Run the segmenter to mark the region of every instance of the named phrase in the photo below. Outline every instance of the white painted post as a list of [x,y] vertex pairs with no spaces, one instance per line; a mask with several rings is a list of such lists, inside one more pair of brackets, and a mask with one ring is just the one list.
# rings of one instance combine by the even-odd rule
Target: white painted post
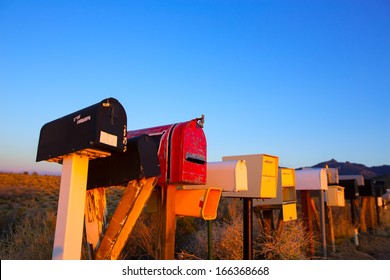
[[73,154],[63,157],[63,163],[59,198],[53,252],[52,260],[79,260],[81,255],[82,240],[83,232],[84,213],[86,196],[86,189],[88,170],[89,157],[85,155]]

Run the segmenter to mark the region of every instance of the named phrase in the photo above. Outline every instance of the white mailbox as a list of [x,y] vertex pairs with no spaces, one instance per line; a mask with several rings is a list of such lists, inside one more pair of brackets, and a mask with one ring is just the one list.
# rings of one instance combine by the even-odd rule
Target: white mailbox
[[326,198],[327,206],[345,207],[345,202],[344,187],[336,185],[330,185],[329,187],[328,185],[328,190],[326,192]]
[[248,191],[232,192],[223,192],[221,196],[228,197],[253,198],[276,198],[277,192],[278,166],[278,157],[270,155],[264,154],[252,154],[254,155],[249,155],[227,156],[223,157],[223,161],[240,160],[245,160],[246,162],[248,178]]
[[306,168],[308,169],[296,170],[295,174],[296,182],[296,190],[327,190],[328,188],[327,173],[325,168]]
[[233,192],[248,191],[248,183],[247,166],[245,160],[228,160],[230,161],[214,162],[207,162],[207,177],[205,185],[191,185],[182,187],[185,189],[207,189],[211,187],[221,188],[223,192]]

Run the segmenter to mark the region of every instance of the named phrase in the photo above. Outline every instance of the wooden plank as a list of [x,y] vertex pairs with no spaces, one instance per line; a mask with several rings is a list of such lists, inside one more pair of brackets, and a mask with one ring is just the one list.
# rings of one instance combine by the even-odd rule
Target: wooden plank
[[106,231],[102,239],[101,245],[97,248],[95,256],[96,259],[118,259],[129,236],[136,222],[152,192],[153,189],[157,182],[157,177],[153,177],[146,179],[144,178],[137,180],[130,181],[121,199]]
[[367,232],[366,220],[365,218],[367,205],[367,201],[368,197],[363,197],[362,200],[362,204],[360,214],[360,231],[365,233],[366,232]]
[[305,226],[306,230],[309,235],[310,240],[309,245],[309,252],[311,256],[314,256],[315,251],[314,240],[313,227],[312,220],[313,216],[311,204],[311,200],[310,191],[308,190],[301,190],[301,202],[302,214],[303,222]]
[[158,211],[157,213],[158,217],[157,222],[157,231],[158,235],[155,240],[156,255],[158,259],[163,260],[174,260],[175,243],[176,223],[175,198],[176,190],[176,186],[172,185],[165,185],[157,187],[157,207]]
[[104,232],[107,227],[107,209],[105,188],[104,187],[87,190],[86,194],[85,217],[85,227],[87,242],[89,246],[90,250],[91,258],[94,259],[94,252],[100,242]]
[[315,205],[315,203],[313,199],[310,200],[310,205],[312,209],[313,216],[315,220],[317,228],[318,231],[321,232],[320,218],[319,214]]
[[376,197],[368,197],[368,202],[367,206],[368,210],[368,229],[370,230],[374,230],[376,226],[376,216],[375,218],[376,210]]
[[328,239],[331,245],[332,251],[334,254],[336,251],[335,240],[334,229],[333,218],[332,207],[326,206],[326,223],[327,241]]

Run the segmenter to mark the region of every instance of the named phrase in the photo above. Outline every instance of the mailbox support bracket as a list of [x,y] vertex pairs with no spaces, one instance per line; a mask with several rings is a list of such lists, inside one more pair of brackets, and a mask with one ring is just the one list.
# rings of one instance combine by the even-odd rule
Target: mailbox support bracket
[[118,205],[106,231],[99,246],[96,248],[95,259],[118,259],[135,224],[144,207],[145,204],[148,200],[157,182],[157,177],[152,177],[148,178],[144,178],[130,181]]

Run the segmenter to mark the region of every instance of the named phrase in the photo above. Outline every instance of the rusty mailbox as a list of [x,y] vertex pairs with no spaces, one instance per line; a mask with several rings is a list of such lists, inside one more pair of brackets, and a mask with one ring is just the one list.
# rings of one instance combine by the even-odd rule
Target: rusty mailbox
[[290,168],[279,168],[277,192],[276,198],[266,199],[257,199],[253,201],[253,206],[260,206],[264,208],[276,206],[281,207],[283,217],[283,221],[297,220],[296,192],[295,185],[295,170]]
[[122,105],[115,98],[107,98],[98,103],[45,124],[41,129],[36,160],[40,161],[44,160],[49,161],[60,162],[65,155],[77,152],[86,154],[91,158],[104,156],[112,152],[124,152],[126,149],[126,130],[127,120],[126,113]]
[[277,194],[278,166],[279,157],[265,154],[254,154],[250,155],[227,156],[223,157],[223,161],[240,160],[245,160],[247,168],[248,180],[248,191],[241,191],[237,192],[233,191],[223,192],[222,196],[228,197],[251,198],[275,198]]
[[198,118],[190,121],[138,130],[128,131],[126,136],[129,138],[141,135],[146,134],[153,138],[157,146],[161,173],[158,184],[182,185],[201,184],[206,184],[207,158],[207,151],[206,138],[203,129],[203,118]]

